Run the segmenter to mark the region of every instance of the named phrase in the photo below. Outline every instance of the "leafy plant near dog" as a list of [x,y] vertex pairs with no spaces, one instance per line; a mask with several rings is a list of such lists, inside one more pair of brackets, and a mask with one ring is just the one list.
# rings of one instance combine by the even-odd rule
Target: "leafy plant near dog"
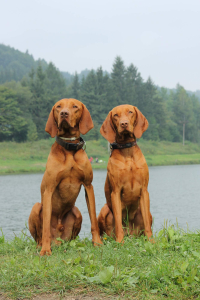
[[37,293],[53,292],[64,293],[68,290],[79,287],[90,289],[98,292],[103,291],[110,294],[121,294],[126,291],[126,297],[140,297],[137,299],[161,299],[166,296],[170,299],[199,299],[200,289],[200,232],[196,233],[185,233],[180,229],[173,226],[165,226],[162,230],[154,235],[155,244],[149,243],[143,235],[139,238],[133,238],[125,237],[124,245],[117,243],[110,237],[104,236],[104,246],[100,247],[93,247],[91,240],[87,238],[83,239],[78,238],[70,242],[61,241],[61,246],[52,246],[53,252],[52,257],[39,257],[39,249],[36,250],[35,243],[29,238],[24,235],[15,238],[11,241],[6,241],[2,234],[0,241],[0,260],[1,266],[0,287],[2,291],[6,293],[14,299],[18,298],[27,297]]

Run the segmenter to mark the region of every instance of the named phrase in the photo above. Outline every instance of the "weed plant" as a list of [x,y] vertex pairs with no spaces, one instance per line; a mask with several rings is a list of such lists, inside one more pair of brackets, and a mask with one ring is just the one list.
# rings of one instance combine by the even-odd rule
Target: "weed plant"
[[39,257],[39,252],[41,250],[36,248],[36,243],[29,237],[25,233],[11,241],[6,241],[3,234],[0,239],[0,288],[6,295],[14,299],[31,298],[36,294],[45,293],[51,293],[55,292],[64,295],[67,291],[75,289],[81,289],[83,293],[88,290],[98,293],[103,292],[110,295],[114,295],[120,299],[200,299],[200,233],[185,232],[179,228],[174,226],[165,227],[154,235],[155,244],[148,242],[144,235],[138,238],[126,236],[123,245],[118,243],[112,238],[105,236],[103,237],[104,245],[99,247],[94,247],[89,238],[80,239],[79,237],[69,242],[61,240],[61,246],[52,246],[52,256]]

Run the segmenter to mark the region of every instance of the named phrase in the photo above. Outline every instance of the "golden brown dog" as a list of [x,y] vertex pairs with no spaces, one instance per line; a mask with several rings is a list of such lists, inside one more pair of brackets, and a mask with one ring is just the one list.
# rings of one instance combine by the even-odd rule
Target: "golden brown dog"
[[148,122],[141,112],[135,107],[131,105],[120,105],[110,111],[103,124],[100,130],[102,136],[110,142],[113,149],[108,162],[107,171],[107,176],[105,184],[105,194],[107,204],[102,208],[98,217],[98,223],[101,235],[105,232],[107,235],[116,237],[116,241],[122,242],[125,234],[140,234],[143,230],[149,239],[152,235],[151,227],[152,223],[152,217],[150,211],[149,193],[147,189],[149,178],[148,166],[142,153],[136,142],[136,138],[140,138],[144,132],[148,127]]
[[41,203],[36,203],[33,207],[29,219],[29,230],[39,246],[43,246],[39,255],[51,255],[51,242],[57,238],[60,238],[69,240],[77,236],[81,228],[82,216],[78,208],[74,206],[77,197],[83,184],[84,185],[86,198],[91,224],[92,240],[94,244],[102,244],[100,238],[98,225],[96,216],[94,192],[92,184],[93,174],[91,165],[85,152],[82,148],[84,143],[79,134],[85,134],[94,126],[89,112],[85,106],[80,101],[73,99],[62,99],[54,105],[50,113],[45,129],[52,137],[56,137],[56,141],[51,148],[41,186]]

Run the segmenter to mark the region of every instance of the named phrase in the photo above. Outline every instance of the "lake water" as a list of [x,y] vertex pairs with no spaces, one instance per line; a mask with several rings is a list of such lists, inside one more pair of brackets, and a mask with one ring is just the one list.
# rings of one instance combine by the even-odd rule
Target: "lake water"
[[[191,231],[200,230],[200,165],[189,165],[185,166],[175,166],[149,167],[150,177],[149,185],[150,203],[150,207],[152,215],[154,219],[154,231],[161,229],[164,224],[164,220],[168,220],[171,224],[175,224],[177,218],[179,226],[186,231],[188,226]],[[40,202],[40,186],[43,174],[29,174],[27,175],[12,175],[0,176],[0,226],[7,239],[13,238],[15,234],[19,234],[23,228],[24,231],[32,207],[35,202]],[[98,215],[102,207],[105,203],[104,188],[104,184],[106,176],[106,170],[94,170],[94,178],[93,183],[96,200],[96,210]],[[90,236],[90,221],[86,204],[83,187],[75,204],[82,212],[83,220],[80,236]]]

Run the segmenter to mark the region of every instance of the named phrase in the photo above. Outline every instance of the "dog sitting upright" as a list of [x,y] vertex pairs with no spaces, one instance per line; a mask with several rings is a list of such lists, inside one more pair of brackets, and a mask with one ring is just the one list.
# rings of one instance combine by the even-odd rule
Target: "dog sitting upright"
[[74,206],[82,185],[84,186],[86,198],[91,224],[92,240],[94,245],[101,244],[98,225],[96,216],[94,190],[92,185],[93,175],[92,168],[87,156],[83,149],[84,143],[83,139],[80,137],[80,133],[84,135],[93,127],[93,123],[90,114],[85,105],[75,99],[62,99],[54,105],[50,113],[45,129],[52,137],[56,136],[56,140],[51,148],[41,186],[41,203],[36,203],[33,207],[29,219],[29,230],[39,246],[43,246],[39,255],[51,255],[51,242],[57,238],[59,237],[63,239],[69,240],[77,236],[81,228],[82,216],[78,208]]
[[107,176],[105,184],[105,194],[107,203],[102,208],[98,217],[98,222],[101,236],[104,232],[109,236],[115,236],[117,242],[122,242],[125,234],[140,234],[143,230],[149,239],[152,235],[151,227],[152,223],[152,217],[150,211],[149,193],[147,189],[149,178],[148,166],[142,153],[136,142],[136,138],[140,138],[144,132],[148,127],[148,121],[138,109],[131,105],[121,105],[114,108],[109,113],[100,129],[102,136],[111,143],[111,155],[108,162],[107,171]]

